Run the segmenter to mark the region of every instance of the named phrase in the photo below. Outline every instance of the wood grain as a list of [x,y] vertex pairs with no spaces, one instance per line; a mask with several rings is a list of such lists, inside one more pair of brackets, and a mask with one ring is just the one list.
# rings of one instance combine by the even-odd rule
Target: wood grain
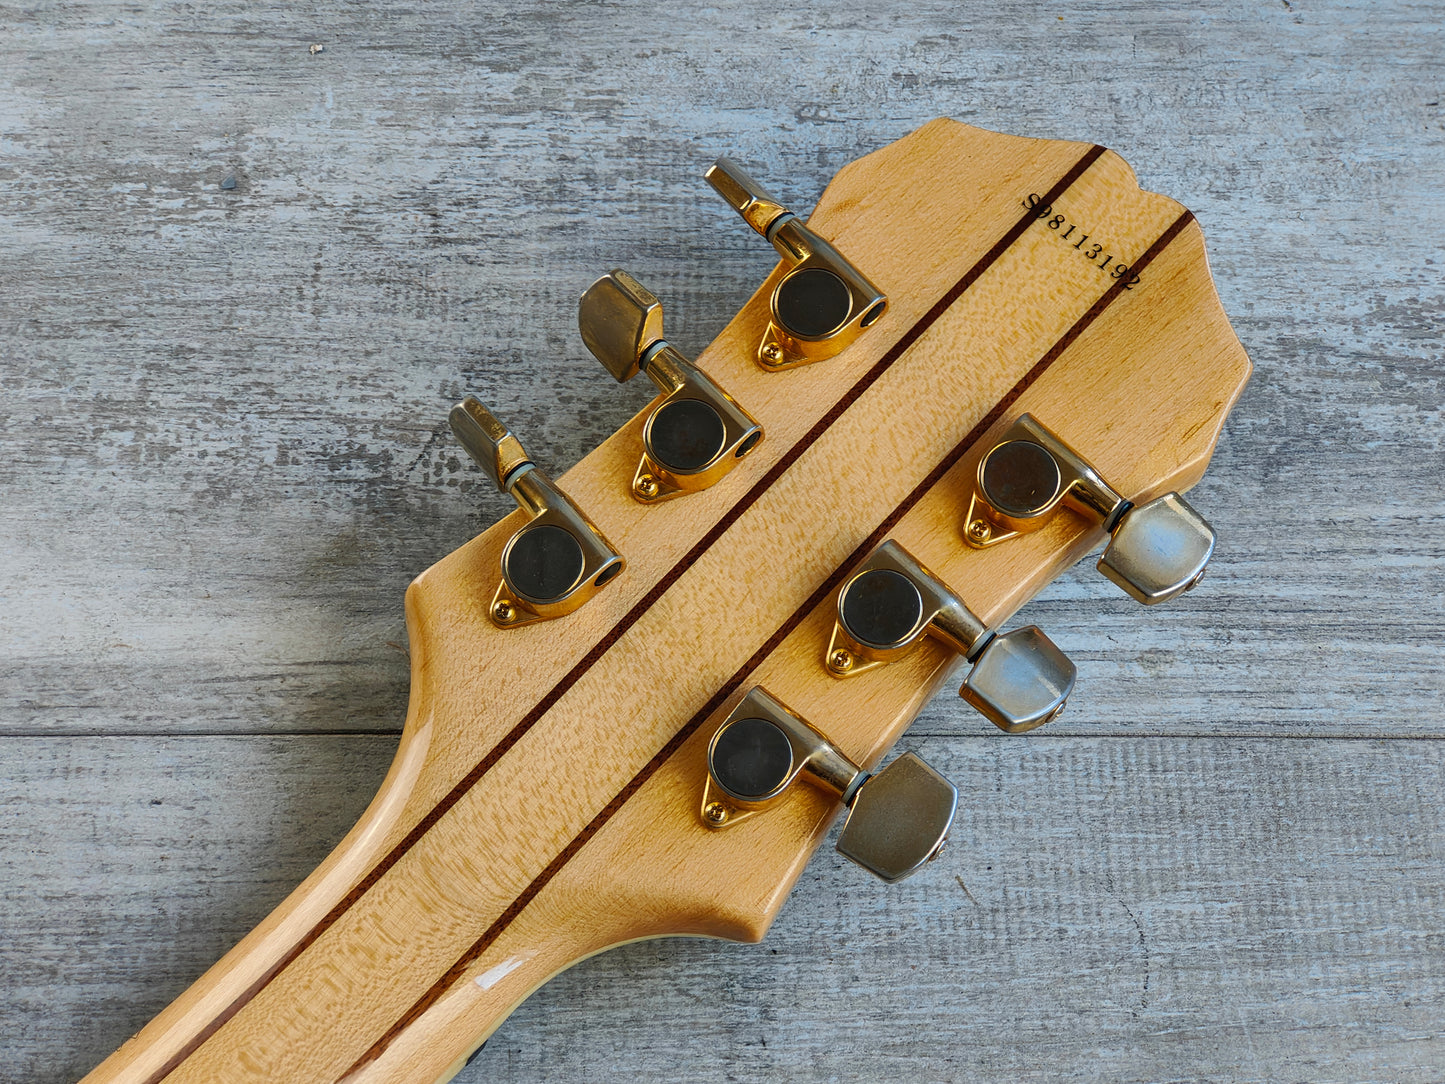
[[[663,295],[682,344],[707,342],[772,261],[695,179],[701,164],[725,149],[805,207],[839,164],[941,112],[1023,134],[1097,139],[1201,215],[1225,304],[1260,367],[1197,498],[1224,536],[1212,578],[1182,606],[1143,615],[1084,567],[1028,610],[1084,665],[1081,690],[1048,741],[1072,734],[1073,761],[1042,764],[1038,819],[1000,818],[898,903],[820,859],[762,949],[637,945],[588,963],[521,1009],[470,1072],[479,1079],[663,1077],[684,1058],[693,1077],[917,1074],[942,1079],[1040,1078],[1429,1079],[1439,1076],[1438,831],[1428,756],[1442,684],[1438,479],[1439,349],[1438,211],[1440,26],[1428,10],[1408,4],[1318,9],[1298,4],[1201,15],[1170,4],[1051,13],[1008,4],[976,17],[918,7],[876,24],[847,4],[796,19],[732,7],[656,43],[640,12],[559,8],[495,22],[428,5],[389,20],[349,6],[313,20],[270,6],[203,19],[161,4],[126,17],[95,6],[5,14],[4,123],[5,535],[6,937],[5,1065],[17,1081],[74,1079],[181,989],[285,893],[327,849],[381,778],[405,703],[399,596],[408,579],[507,509],[503,501],[447,483],[467,476],[437,429],[461,390],[484,393],[550,467],[571,464],[643,402],[580,359],[568,311],[574,294],[605,266],[628,265]],[[1161,895],[1194,915],[1161,961],[1179,996],[1125,1013],[1060,944],[1126,947],[1128,916],[1100,903],[1098,921],[1032,932],[995,898],[985,941],[959,935],[955,871],[981,899],[973,871],[1037,861],[1034,894],[1076,915],[1090,901],[1089,845],[1067,831],[1100,806],[1114,813],[1110,871],[1131,909]],[[931,757],[985,743],[950,697],[931,706],[911,733]],[[1269,844],[1232,817],[1244,790],[1300,810]],[[184,784],[205,808],[173,836],[146,832],[165,787]],[[1150,750],[1169,785],[1138,795],[1136,763],[1108,752],[1120,743]],[[790,63],[798,81],[780,89],[770,66],[733,63],[739,38]],[[1241,896],[1268,920],[1223,936]],[[108,916],[99,881],[136,900]],[[866,980],[867,998],[817,997]],[[1084,778],[1075,807],[1057,796]],[[1307,857],[1318,874],[1283,876]],[[992,1027],[999,1003],[1023,1007]]]

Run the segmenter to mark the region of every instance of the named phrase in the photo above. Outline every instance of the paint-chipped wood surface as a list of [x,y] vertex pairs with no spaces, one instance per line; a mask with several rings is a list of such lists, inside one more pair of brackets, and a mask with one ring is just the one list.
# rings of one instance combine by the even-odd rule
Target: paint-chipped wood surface
[[505,512],[445,434],[445,408],[465,390],[484,396],[549,467],[567,467],[640,407],[647,389],[618,389],[576,341],[575,295],[606,267],[626,265],[663,297],[675,340],[696,352],[747,298],[774,260],[699,179],[712,155],[728,151],[805,208],[840,165],[942,114],[1011,133],[1103,142],[1200,217],[1222,300],[1257,367],[1196,500],[1221,530],[1221,550],[1205,586],[1174,606],[1143,612],[1083,564],[1027,609],[1081,665],[1080,687],[1065,718],[1028,739],[989,734],[951,695],[938,699],[905,737],[961,785],[964,818],[945,856],[912,882],[887,890],[821,851],[763,946],[664,941],[626,947],[583,964],[526,1002],[459,1079],[1437,1080],[1445,1071],[1442,735],[1441,247],[1445,32],[1432,5],[999,7],[965,16],[948,4],[889,12],[845,2],[793,14],[741,5],[654,21],[642,8],[574,6],[487,13],[444,3],[395,11],[352,5],[305,17],[279,5],[200,13],[180,6],[0,8],[0,485],[3,489],[0,723],[0,1079],[73,1081],[175,996],[277,903],[343,834],[382,779],[404,711],[407,680],[401,594],[410,578]]

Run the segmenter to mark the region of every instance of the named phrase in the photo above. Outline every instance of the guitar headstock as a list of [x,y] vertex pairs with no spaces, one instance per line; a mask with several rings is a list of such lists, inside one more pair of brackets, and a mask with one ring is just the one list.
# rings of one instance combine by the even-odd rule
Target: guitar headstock
[[[1127,164],[1097,145],[1007,137],[941,119],[843,168],[803,224],[736,168],[722,163],[708,179],[786,258],[711,345],[690,362],[666,343],[657,299],[626,274],[605,277],[583,299],[584,338],[618,380],[646,371],[661,397],[553,484],[481,403],[458,408],[457,434],[521,508],[419,576],[406,595],[414,683],[401,748],[381,796],[312,885],[330,909],[294,905],[263,934],[300,946],[254,978],[234,1024],[289,986],[347,1025],[333,1063],[358,1080],[391,1064],[445,1068],[547,975],[614,943],[671,933],[758,940],[845,802],[855,802],[850,854],[882,873],[905,875],[936,850],[910,837],[911,858],[892,866],[886,821],[946,832],[943,787],[912,760],[870,776],[926,701],[965,665],[964,698],[1005,729],[1026,729],[1056,715],[1073,669],[1037,630],[1007,631],[1012,613],[1114,531],[1103,571],[1144,601],[1192,587],[1213,539],[1176,492],[1197,482],[1251,367],[1212,291],[1199,227],[1177,202],[1139,190]],[[774,774],[761,782],[709,771],[710,745],[728,718],[769,721],[788,742],[755,727],[739,747]],[[349,937],[364,941],[367,964],[394,976],[381,999],[351,996],[344,964],[310,947]],[[917,612],[888,623],[898,579],[914,586]],[[846,621],[837,601],[846,584],[860,608]],[[203,1072],[208,1044],[184,1056]]]
[[[1135,507],[1191,485],[1202,475],[1226,415],[1248,376],[1249,362],[1215,299],[1197,224],[1175,201],[1142,191],[1118,156],[1090,145],[1004,137],[941,119],[840,171],[806,223],[888,300],[834,357],[807,357],[779,332],[778,284],[816,255],[784,261],[694,364],[760,424],[765,437],[708,488],[651,504],[633,493],[650,407],[557,481],[629,563],[626,571],[568,618],[502,631],[489,618],[502,548],[523,523],[519,515],[498,524],[418,578],[408,597],[416,669],[410,730],[429,743],[412,802],[427,815],[451,795],[472,826],[454,841],[516,869],[514,880],[479,887],[476,911],[499,916],[495,929],[453,958],[469,967],[560,925],[574,927],[589,951],[631,938],[676,933],[759,939],[841,806],[837,793],[804,785],[724,831],[707,822],[708,744],[733,706],[757,685],[782,700],[858,767],[873,768],[962,659],[955,647],[930,636],[890,663],[842,681],[827,665],[839,589],[881,543],[895,539],[992,630],[1105,537],[1101,519],[1069,510],[996,546],[969,538],[979,461],[1025,413],[1035,418]],[[781,211],[745,179],[717,186],[761,234],[774,230]]]

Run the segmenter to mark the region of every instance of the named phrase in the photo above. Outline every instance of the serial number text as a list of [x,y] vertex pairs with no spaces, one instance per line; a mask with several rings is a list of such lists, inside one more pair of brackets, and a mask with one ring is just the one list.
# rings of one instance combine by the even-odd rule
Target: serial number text
[[1062,239],[1068,241],[1092,263],[1115,279],[1123,280],[1123,289],[1131,289],[1142,280],[1139,274],[1130,272],[1129,266],[1115,260],[1114,256],[1107,252],[1104,245],[1096,242],[1089,243],[1090,233],[1080,232],[1079,225],[1068,220],[1064,214],[1055,213],[1052,204],[1040,204],[1042,197],[1036,193],[1030,193],[1022,202],[1022,206],[1033,210],[1036,218],[1046,221],[1046,225]]

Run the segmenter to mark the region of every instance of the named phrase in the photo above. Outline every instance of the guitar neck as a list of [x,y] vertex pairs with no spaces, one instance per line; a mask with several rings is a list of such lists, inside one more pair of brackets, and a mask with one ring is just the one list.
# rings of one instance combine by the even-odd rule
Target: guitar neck
[[[483,845],[456,846],[458,837],[482,841],[497,830],[481,804],[456,801],[442,825],[401,833],[427,736],[422,730],[407,728],[391,773],[362,819],[325,861],[270,916],[152,1022],[85,1078],[84,1084],[205,1084],[233,1080],[412,1082],[450,1079],[519,1002],[556,972],[616,941],[617,935],[581,919],[573,922],[546,910],[480,928],[476,917],[506,909],[527,885],[515,867]],[[438,933],[432,944],[472,937],[472,947],[427,987],[414,982],[424,965],[428,930]],[[383,870],[405,876],[406,891],[374,890]]]

